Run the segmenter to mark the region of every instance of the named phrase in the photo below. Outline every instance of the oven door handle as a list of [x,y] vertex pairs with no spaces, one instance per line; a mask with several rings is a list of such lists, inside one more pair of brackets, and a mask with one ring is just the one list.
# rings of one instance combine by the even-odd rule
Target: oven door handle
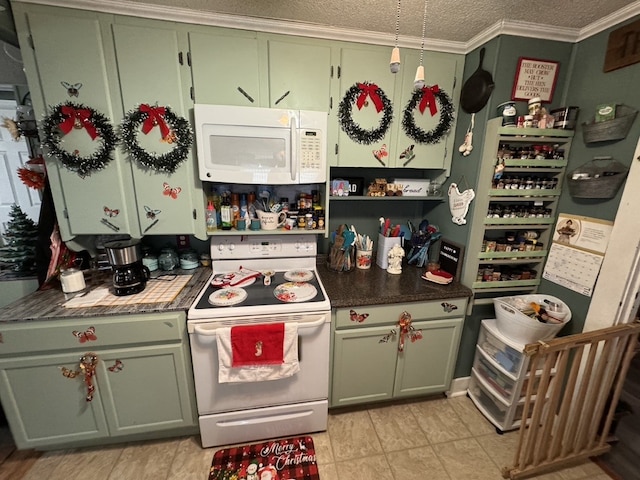
[[[306,334],[300,331],[302,330],[312,329],[320,326],[326,322],[326,316],[322,314],[318,319],[311,322],[306,323],[298,323],[298,330],[300,336]],[[194,333],[203,336],[216,336],[216,330],[220,327],[211,328],[207,328],[201,325],[195,325],[194,328]]]

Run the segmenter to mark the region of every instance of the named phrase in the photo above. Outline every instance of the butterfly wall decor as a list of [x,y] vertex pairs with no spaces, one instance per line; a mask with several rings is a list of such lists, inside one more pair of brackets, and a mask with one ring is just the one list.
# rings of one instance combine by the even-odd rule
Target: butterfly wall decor
[[361,323],[370,315],[366,313],[362,314],[359,314],[355,311],[354,310],[350,310],[350,320],[356,322]]
[[97,340],[97,336],[95,334],[95,327],[91,326],[93,327],[89,327],[86,331],[82,332],[73,330],[72,333],[73,335],[78,338],[80,343],[84,343],[88,341],[95,341]]
[[120,360],[116,359],[114,365],[113,365],[109,367],[108,368],[109,371],[115,373],[122,371],[123,367],[123,363]]
[[67,89],[67,94],[68,92],[69,97],[78,97],[79,95],[79,91],[83,84],[81,83],[70,84],[70,83],[62,81],[61,85]]
[[161,210],[153,209],[150,207],[144,204],[144,208],[146,212],[146,217],[151,220],[155,219],[157,215],[161,213]]
[[385,161],[384,163],[383,158],[388,156],[388,153],[386,144],[383,144],[379,150],[373,150],[372,152],[375,158],[384,166],[386,166]]
[[104,214],[110,218],[118,216],[119,212],[119,209],[110,209],[109,207],[105,206],[104,207]]
[[177,199],[178,195],[181,191],[181,187],[176,187],[172,188],[168,183],[164,182],[163,185],[163,195],[168,196],[173,199]]

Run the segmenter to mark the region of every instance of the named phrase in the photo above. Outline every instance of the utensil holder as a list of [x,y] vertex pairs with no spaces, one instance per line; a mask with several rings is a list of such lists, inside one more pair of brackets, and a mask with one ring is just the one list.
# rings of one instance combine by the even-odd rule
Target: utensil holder
[[376,264],[381,268],[386,270],[388,266],[388,253],[394,245],[401,245],[401,237],[386,237],[379,233],[378,238],[378,246],[376,258]]

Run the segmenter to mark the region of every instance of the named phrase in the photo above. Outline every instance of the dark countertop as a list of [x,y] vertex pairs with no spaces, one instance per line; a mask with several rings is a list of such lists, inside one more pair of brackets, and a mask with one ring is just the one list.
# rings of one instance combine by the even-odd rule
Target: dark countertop
[[[325,256],[318,256],[317,269],[333,308],[427,301],[444,299],[469,297],[473,294],[470,289],[456,282],[448,285],[441,285],[430,282],[420,278],[425,269],[404,264],[402,274],[394,275],[388,273],[374,264],[369,270],[356,269],[350,272],[342,273],[333,272],[326,267]],[[211,267],[200,267],[194,270],[176,270],[169,272],[152,271],[152,278],[163,273],[190,274],[192,278],[172,302],[78,308],[67,308],[61,305],[67,300],[60,287],[37,291],[20,299],[0,309],[0,322],[58,319],[157,312],[184,311],[188,310],[211,275]],[[92,288],[111,285],[111,272],[102,272],[93,280],[87,280],[88,286]]]
[[[155,271],[151,273],[152,278],[164,273],[193,276],[172,302],[151,303],[113,306],[99,306],[83,308],[67,308],[61,305],[67,300],[59,286],[36,292],[19,299],[0,309],[0,322],[88,317],[158,312],[187,311],[211,275],[211,267],[200,267],[193,270],[174,270],[170,272]],[[94,280],[87,279],[87,286],[92,289],[111,285],[112,272],[99,272]]]
[[332,308],[340,308],[367,305],[374,305],[426,301],[453,298],[469,297],[473,294],[470,289],[456,282],[446,285],[440,285],[420,278],[426,269],[411,265],[403,264],[402,273],[397,275],[389,274],[374,263],[370,269],[366,270],[356,269],[350,272],[337,273],[328,269],[323,258],[318,260],[317,269],[330,300]]

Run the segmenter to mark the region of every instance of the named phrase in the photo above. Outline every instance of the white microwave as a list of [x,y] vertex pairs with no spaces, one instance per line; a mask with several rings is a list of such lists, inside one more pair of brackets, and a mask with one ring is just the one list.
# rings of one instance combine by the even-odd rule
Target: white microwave
[[244,184],[265,184],[270,185],[324,183],[327,177],[327,112],[321,112],[236,106],[194,104],[194,115],[196,143],[200,179],[204,181]]

